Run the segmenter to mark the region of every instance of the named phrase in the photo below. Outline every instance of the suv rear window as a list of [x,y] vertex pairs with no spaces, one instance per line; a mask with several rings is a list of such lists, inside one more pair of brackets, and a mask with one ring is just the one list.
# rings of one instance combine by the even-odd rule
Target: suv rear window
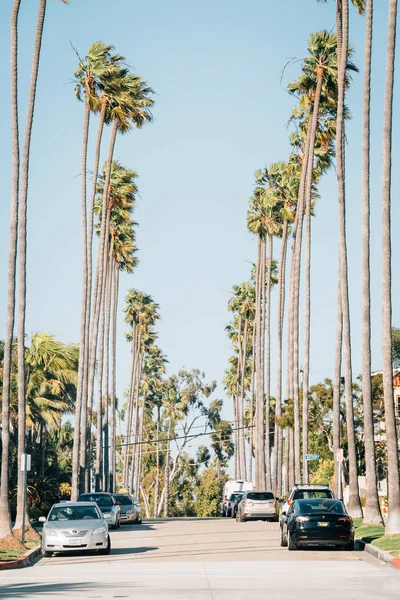
[[274,496],[273,493],[269,492],[251,492],[247,494],[247,499],[252,500],[259,501],[274,500]]
[[132,505],[133,503],[133,501],[131,497],[126,495],[122,495],[118,496],[114,496],[115,500],[120,502],[121,505]]
[[237,499],[241,499],[242,498],[244,494],[242,493],[232,493],[229,499],[231,502],[235,502]]
[[293,495],[293,501],[298,500],[304,499],[308,499],[333,498],[332,492],[328,489],[326,490],[296,490]]
[[113,497],[110,495],[83,494],[78,498],[78,502],[82,502],[91,501],[96,502],[98,506],[102,508],[107,507],[112,507],[115,503]]

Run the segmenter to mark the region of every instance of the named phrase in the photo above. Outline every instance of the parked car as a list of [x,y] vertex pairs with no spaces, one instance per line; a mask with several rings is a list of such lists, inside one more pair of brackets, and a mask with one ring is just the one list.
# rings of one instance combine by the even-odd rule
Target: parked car
[[140,502],[136,499],[134,497],[134,504],[138,515],[138,519],[137,523],[140,524],[142,523],[142,517],[141,506]]
[[258,519],[278,521],[279,519],[279,513],[278,502],[272,491],[267,490],[263,491],[253,490],[244,492],[243,498],[240,501],[237,508],[236,521],[241,522],[253,519]]
[[282,513],[282,517],[280,525],[280,540],[281,546],[288,546],[288,550],[295,550],[300,546],[329,545],[340,546],[345,550],[354,550],[354,525],[341,500],[324,498],[319,499],[295,500],[287,512]]
[[127,493],[117,493],[113,495],[115,500],[120,503],[120,511],[121,523],[141,523],[141,512],[140,507],[133,496]]
[[252,483],[247,481],[241,480],[228,480],[225,484],[222,497],[221,514],[224,517],[231,516],[228,513],[228,505],[229,499],[232,494],[236,492],[242,492],[247,490],[251,490],[253,487]]
[[108,526],[101,511],[95,502],[66,502],[54,504],[47,517],[40,517],[39,521],[43,523],[42,536],[42,551],[45,556],[50,556],[55,552],[66,552],[80,550],[97,550],[100,554],[109,555],[111,550],[111,543],[108,531]]
[[103,492],[96,492],[92,493],[85,493],[80,495],[77,502],[96,502],[102,513],[109,527],[113,529],[116,529],[120,527],[121,518],[120,511],[120,505],[119,501],[116,501],[111,493]]
[[237,511],[239,503],[243,497],[244,493],[245,492],[236,492],[235,494],[231,495],[231,501],[230,499],[231,505],[231,516],[232,518],[236,518]]
[[286,501],[282,506],[282,512],[288,512],[290,506],[295,500],[308,499],[329,498],[334,499],[335,497],[334,493],[328,485],[300,484],[295,484],[291,489],[289,493],[288,497]]

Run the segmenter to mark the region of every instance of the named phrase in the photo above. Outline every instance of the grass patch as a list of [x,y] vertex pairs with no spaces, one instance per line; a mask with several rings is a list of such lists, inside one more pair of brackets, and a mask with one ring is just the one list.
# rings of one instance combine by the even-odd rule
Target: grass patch
[[0,562],[3,561],[10,561],[18,559],[21,556],[26,552],[22,550],[0,550]]
[[371,543],[375,540],[379,539],[385,535],[385,530],[384,526],[376,525],[362,525],[357,527],[355,532],[357,538],[361,539],[367,543]]
[[372,544],[377,547],[383,550],[388,551],[395,557],[400,557],[400,534],[394,535],[385,535],[375,540]]
[[40,544],[35,540],[31,541],[27,541],[25,544],[26,549],[22,550],[10,549],[0,550],[0,562],[5,561],[11,561],[15,560],[19,558],[31,550],[38,548]]

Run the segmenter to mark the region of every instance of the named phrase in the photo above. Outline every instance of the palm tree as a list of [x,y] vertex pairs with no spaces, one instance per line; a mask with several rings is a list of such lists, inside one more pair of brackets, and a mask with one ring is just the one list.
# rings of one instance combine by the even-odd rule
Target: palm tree
[[264,443],[265,439],[264,418],[264,402],[265,382],[264,377],[265,355],[265,278],[266,256],[266,240],[264,222],[266,216],[262,191],[257,184],[253,196],[250,200],[250,207],[247,218],[248,230],[258,235],[258,248],[255,279],[256,297],[255,322],[256,322],[255,335],[256,375],[256,398],[255,441],[255,472],[256,488],[265,490],[265,475],[266,467]]
[[[85,106],[84,114],[82,156],[82,197],[81,204],[83,249],[82,258],[82,297],[80,331],[80,345],[81,349],[76,411],[75,416],[76,422],[80,423],[82,404],[82,399],[84,395],[87,354],[86,338],[88,334],[90,315],[90,305],[92,270],[93,205],[94,201],[94,192],[92,192],[88,212],[87,201],[87,156],[90,114],[100,112],[99,132],[97,138],[94,177],[94,190],[96,189],[96,185],[102,133],[106,115],[107,99],[102,82],[105,78],[111,78],[117,74],[122,57],[110,54],[114,47],[100,42],[95,42],[90,48],[84,60],[79,59],[79,67],[75,74],[76,83],[75,92],[78,100],[83,101]],[[74,437],[72,477],[72,499],[76,501],[78,492],[79,458],[79,427],[75,427]]]
[[336,37],[325,30],[309,36],[308,47],[309,55],[303,65],[303,73],[298,82],[289,85],[289,91],[302,94],[302,101],[308,108],[306,135],[296,215],[296,221],[294,235],[295,239],[294,252],[292,259],[293,278],[292,283],[292,307],[293,329],[292,339],[293,349],[293,362],[292,366],[294,413],[294,439],[295,475],[297,481],[301,481],[300,442],[299,363],[299,301],[303,221],[305,209],[309,206],[312,190],[314,155],[321,99],[326,90],[332,88],[337,74]]
[[383,382],[388,463],[388,517],[386,525],[386,534],[400,534],[400,487],[398,445],[393,397],[392,344],[391,259],[391,237],[390,220],[391,198],[391,181],[393,98],[395,59],[397,9],[397,0],[389,0],[389,13],[384,115],[383,147],[382,218],[382,335],[383,357]]
[[[26,290],[26,257],[27,235],[27,210],[28,188],[30,150],[32,129],[33,124],[37,82],[47,0],[40,0],[38,13],[33,55],[31,79],[28,100],[28,104],[21,165],[21,184],[19,204],[18,231],[18,268],[19,272],[18,283],[18,382],[19,414],[20,420],[18,430],[18,452],[21,457],[25,450],[25,344]],[[14,526],[15,531],[19,531],[22,524],[22,517],[24,498],[24,479],[22,471],[18,469],[18,478],[17,511],[16,522]]]
[[363,282],[362,307],[363,333],[363,358],[362,381],[364,416],[364,435],[367,491],[364,518],[365,523],[382,523],[378,497],[373,416],[371,374],[371,321],[370,298],[370,109],[371,87],[371,70],[373,19],[373,0],[366,0],[366,25],[364,61],[363,152],[363,165],[362,182],[363,186],[362,211]]
[[340,276],[339,284],[341,292],[343,321],[343,336],[344,350],[343,355],[345,382],[346,416],[348,439],[349,465],[349,494],[348,511],[354,517],[362,517],[362,511],[359,495],[354,420],[352,380],[350,318],[348,283],[348,270],[346,232],[346,215],[344,135],[344,128],[345,108],[344,104],[346,83],[346,72],[348,57],[348,48],[349,26],[348,22],[349,12],[348,0],[341,0],[342,20],[342,30],[343,34],[340,60],[339,65],[336,140],[337,171],[339,218],[339,234]]
[[119,78],[113,94],[109,101],[110,115],[113,122],[104,185],[101,215],[101,222],[99,243],[91,323],[91,331],[89,347],[87,405],[83,404],[82,411],[81,445],[80,452],[80,468],[85,474],[84,487],[88,486],[88,447],[90,436],[90,419],[88,419],[88,408],[89,414],[93,396],[94,380],[97,344],[99,331],[99,323],[103,293],[104,267],[105,269],[108,232],[107,205],[113,156],[117,132],[125,133],[129,131],[133,125],[140,129],[146,122],[152,121],[152,116],[150,111],[153,101],[150,96],[153,92],[140,77],[127,74]]
[[19,137],[18,112],[18,20],[20,5],[20,0],[14,0],[12,9],[10,39],[11,37],[11,121],[12,143],[12,171],[11,194],[10,228],[8,260],[7,299],[6,326],[4,345],[3,372],[2,415],[2,430],[1,434],[2,446],[2,454],[0,488],[0,540],[12,535],[11,526],[11,519],[9,507],[9,474],[8,470],[10,451],[10,431],[9,427],[10,415],[10,385],[12,361],[12,341],[14,328],[16,273],[17,243],[19,199]]

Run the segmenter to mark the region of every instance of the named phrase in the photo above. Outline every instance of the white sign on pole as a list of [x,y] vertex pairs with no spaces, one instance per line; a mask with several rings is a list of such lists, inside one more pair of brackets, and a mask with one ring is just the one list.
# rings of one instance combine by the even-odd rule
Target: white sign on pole
[[30,471],[31,469],[31,455],[29,454],[22,454],[21,457],[21,471],[25,471],[25,464],[26,466],[26,471]]
[[343,462],[344,459],[343,450],[342,448],[338,448],[336,454],[336,460],[339,462]]

